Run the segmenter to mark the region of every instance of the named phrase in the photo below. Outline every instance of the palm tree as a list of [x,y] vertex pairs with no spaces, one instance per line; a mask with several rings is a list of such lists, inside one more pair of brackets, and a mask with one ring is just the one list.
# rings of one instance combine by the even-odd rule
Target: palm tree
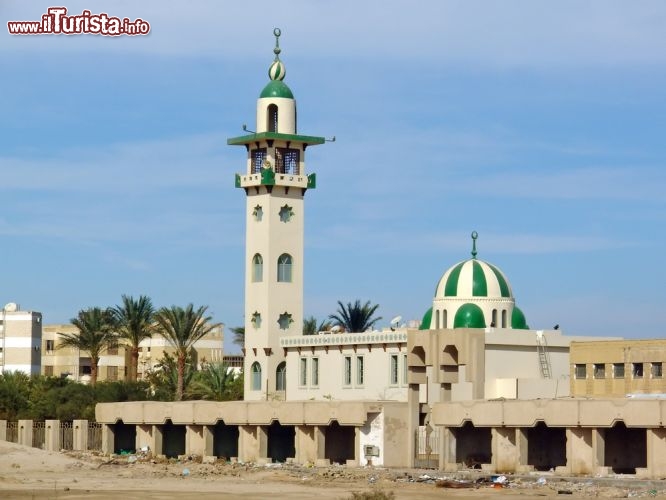
[[128,380],[133,382],[137,380],[139,353],[139,346],[142,341],[151,337],[153,330],[152,320],[153,322],[154,309],[150,298],[142,294],[138,299],[126,295],[122,295],[122,304],[115,307],[112,310],[117,327],[117,333],[120,338],[124,339],[129,347],[130,353],[130,363],[128,373]]
[[313,315],[308,318],[304,319],[303,324],[303,335],[314,335],[320,332],[326,331],[330,329],[331,325],[329,321],[325,320],[318,324],[316,319]]
[[212,317],[206,316],[207,306],[201,306],[195,310],[193,304],[189,304],[185,309],[179,306],[164,307],[157,311],[155,318],[158,333],[163,336],[176,351],[177,365],[177,382],[175,398],[179,402],[183,397],[183,377],[187,355],[191,350],[193,344],[216,328],[220,327],[221,323],[211,323]]
[[90,354],[91,362],[91,377],[90,382],[91,386],[95,386],[97,379],[99,362],[101,353],[105,351],[117,342],[117,337],[114,332],[115,328],[114,316],[111,309],[102,309],[98,307],[94,307],[83,310],[80,310],[76,318],[71,318],[70,323],[78,328],[79,333],[60,333],[61,341],[58,348],[70,347],[78,349],[82,351],[86,351]]
[[230,389],[236,377],[235,373],[225,362],[220,363],[213,363],[207,364],[203,370],[197,373],[188,390],[189,394],[199,399],[219,401],[225,401],[230,399]]
[[375,323],[382,319],[381,317],[373,317],[379,306],[378,304],[372,305],[368,300],[363,306],[358,298],[353,305],[350,301],[346,306],[339,300],[337,314],[330,315],[329,319],[333,320],[334,324],[343,328],[347,332],[354,333],[363,332],[373,327]]
[[239,346],[241,349],[244,348],[245,342],[245,327],[234,327],[230,329],[232,330],[231,331],[234,335],[233,343]]

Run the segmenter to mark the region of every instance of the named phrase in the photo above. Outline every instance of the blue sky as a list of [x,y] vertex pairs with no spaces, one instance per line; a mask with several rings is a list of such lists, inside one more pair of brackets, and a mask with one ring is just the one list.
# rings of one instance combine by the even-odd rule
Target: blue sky
[[80,308],[118,304],[121,294],[149,294],[157,305],[208,304],[216,320],[232,327],[243,324],[244,193],[233,187],[234,173],[244,168],[244,150],[226,146],[226,138],[242,134],[241,124],[253,126],[256,98],[266,82],[274,40],[271,30],[279,25],[288,84],[298,99],[299,133],[338,137],[336,142],[308,149],[306,170],[318,173],[318,187],[306,195],[305,313],[322,319],[336,310],[336,300],[372,300],[387,324],[391,317],[420,318],[431,303],[437,281],[450,265],[469,257],[471,230],[479,231],[479,257],[500,267],[510,279],[516,299],[533,329],[560,324],[565,333],[633,337],[663,337],[666,323],[666,231],[666,3],[657,1],[422,1],[295,1],[280,9],[272,2],[193,1],[65,1],[71,14],[87,10],[149,21],[152,32],[146,37],[54,36],[10,36],[5,29],[8,20],[39,20],[51,3],[4,0],[0,6],[2,78],[0,87],[0,254],[3,261],[0,300],[43,312],[45,323],[67,322]]

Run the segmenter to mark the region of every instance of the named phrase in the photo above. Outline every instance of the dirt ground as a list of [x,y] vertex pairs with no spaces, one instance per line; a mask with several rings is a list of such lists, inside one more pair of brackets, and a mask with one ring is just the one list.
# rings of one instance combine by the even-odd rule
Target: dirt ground
[[0,441],[0,499],[124,499],[248,499],[350,499],[353,492],[362,493],[377,490],[394,494],[396,500],[458,498],[520,500],[545,497],[572,498],[604,497],[609,498],[644,497],[649,498],[666,498],[666,481],[639,481],[626,478],[564,480],[542,473],[520,477],[507,476],[504,484],[495,484],[505,478],[470,472],[451,475],[436,471],[399,470],[379,468],[351,468],[335,466],[319,468],[282,464],[256,466],[252,464],[202,463],[200,457],[181,460],[157,460],[148,455],[110,457],[92,453],[68,452],[54,453]]

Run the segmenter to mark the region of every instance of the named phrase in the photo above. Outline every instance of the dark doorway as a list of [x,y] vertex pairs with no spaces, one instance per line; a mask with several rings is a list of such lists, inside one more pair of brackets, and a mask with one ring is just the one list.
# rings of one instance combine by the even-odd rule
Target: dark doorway
[[213,452],[216,457],[229,459],[229,458],[238,456],[238,450],[239,430],[238,426],[228,426],[223,422],[219,422],[214,426],[213,447]]
[[180,455],[185,455],[185,442],[186,428],[182,425],[174,425],[171,420],[167,420],[162,427],[163,453],[167,458],[176,458]]
[[605,448],[604,465],[612,468],[612,471],[617,474],[636,474],[636,468],[643,468],[647,467],[647,438],[646,429],[630,429],[622,422],[618,422],[612,428],[605,430]]
[[134,453],[136,445],[136,426],[124,424],[122,420],[118,420],[113,426],[114,442],[114,453],[118,454],[127,453]]
[[487,464],[491,463],[492,452],[491,449],[491,428],[477,428],[470,422],[466,422],[462,427],[453,430],[456,440],[456,461],[461,462],[468,468],[480,469],[482,464]]
[[536,471],[548,471],[558,466],[562,466],[566,465],[566,430],[563,428],[550,428],[546,426],[544,422],[538,422],[536,426],[527,430],[528,448],[527,464],[533,466]]
[[346,460],[355,460],[355,428],[352,426],[340,426],[337,421],[333,421],[325,430],[325,458],[330,460],[331,463],[337,463],[342,465],[346,464]]
[[283,426],[277,421],[273,421],[268,429],[268,438],[267,449],[268,457],[275,462],[285,462],[287,458],[295,457],[295,426]]

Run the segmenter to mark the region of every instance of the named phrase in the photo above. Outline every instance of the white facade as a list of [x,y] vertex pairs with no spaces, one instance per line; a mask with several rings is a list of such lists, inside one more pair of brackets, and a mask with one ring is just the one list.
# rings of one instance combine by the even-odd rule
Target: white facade
[[40,366],[42,331],[42,318],[41,313],[29,311],[21,311],[16,304],[9,303],[0,312],[0,372],[20,371],[28,375],[40,374]]

